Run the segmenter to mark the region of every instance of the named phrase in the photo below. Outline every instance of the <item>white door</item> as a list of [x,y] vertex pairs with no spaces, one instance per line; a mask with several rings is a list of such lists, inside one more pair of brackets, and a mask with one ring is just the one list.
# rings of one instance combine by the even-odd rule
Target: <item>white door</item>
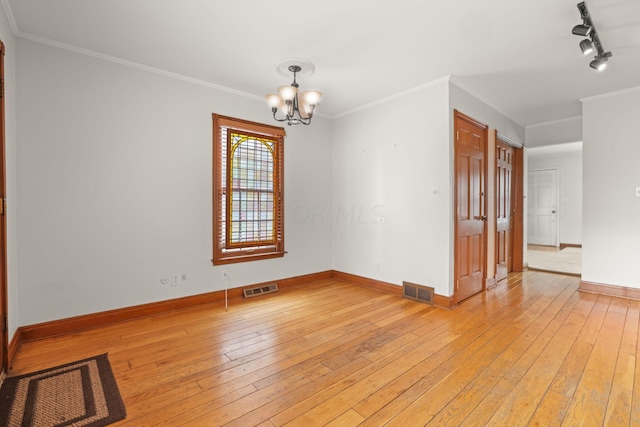
[[528,174],[528,222],[527,226],[528,230],[528,244],[532,244],[554,246],[558,246],[557,237],[558,232],[557,225],[557,217],[558,169],[544,169],[542,170],[530,170]]

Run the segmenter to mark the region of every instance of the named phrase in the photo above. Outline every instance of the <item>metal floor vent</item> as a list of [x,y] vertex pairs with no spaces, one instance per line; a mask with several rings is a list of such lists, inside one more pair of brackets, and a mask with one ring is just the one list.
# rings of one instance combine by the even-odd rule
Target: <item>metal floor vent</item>
[[277,292],[278,288],[277,284],[270,284],[270,285],[253,288],[245,289],[243,290],[243,294],[245,298],[252,297],[269,293]]
[[434,288],[403,281],[403,297],[417,301],[427,303],[433,305]]

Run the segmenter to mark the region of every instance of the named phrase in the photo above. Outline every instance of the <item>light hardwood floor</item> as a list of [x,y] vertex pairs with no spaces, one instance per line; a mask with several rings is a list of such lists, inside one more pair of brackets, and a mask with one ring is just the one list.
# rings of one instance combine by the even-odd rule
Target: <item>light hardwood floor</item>
[[228,313],[222,304],[205,305],[169,314],[132,321],[62,337],[24,344],[17,354],[11,374],[15,375],[107,352],[128,411],[127,419],[115,425],[138,426],[281,426],[331,426],[498,425],[512,426],[527,425],[638,425],[640,417],[639,301],[577,292],[579,278],[539,272],[512,275],[497,287],[464,302],[451,312],[336,280],[325,280],[252,299],[231,301]]
[[561,249],[554,247],[534,245],[529,245],[527,251],[528,268],[532,270],[537,270],[564,274],[568,274],[580,276],[582,269],[582,247],[565,247]]

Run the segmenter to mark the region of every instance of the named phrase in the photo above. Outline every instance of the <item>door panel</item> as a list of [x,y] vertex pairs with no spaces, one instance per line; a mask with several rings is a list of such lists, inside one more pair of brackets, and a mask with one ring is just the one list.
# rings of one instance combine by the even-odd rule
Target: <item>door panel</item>
[[461,114],[456,111],[454,120],[455,140],[454,152],[455,160],[455,208],[456,246],[454,250],[455,254],[455,281],[454,292],[457,302],[465,299],[485,289],[486,241],[485,181],[486,177],[485,163],[486,153],[486,127]]
[[557,169],[545,169],[543,170],[535,170],[529,171],[528,178],[528,243],[533,244],[555,246],[557,245]]
[[512,209],[514,150],[511,146],[498,140],[496,142],[496,282],[504,279],[513,268],[512,255],[512,235],[513,230]]
[[469,266],[469,250],[468,237],[464,237],[458,240],[458,246],[460,258],[460,275],[463,277],[467,277],[470,271]]

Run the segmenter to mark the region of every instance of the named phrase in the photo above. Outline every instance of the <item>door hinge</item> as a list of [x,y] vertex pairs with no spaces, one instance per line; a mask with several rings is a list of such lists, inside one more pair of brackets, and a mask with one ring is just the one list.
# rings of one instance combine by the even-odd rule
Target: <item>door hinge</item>
[[0,79],[0,98],[3,98],[4,96],[4,79]]
[[3,321],[3,328],[2,332],[5,333],[8,331],[8,315],[5,315]]
[[5,215],[6,207],[6,199],[4,198],[0,198],[0,216]]

